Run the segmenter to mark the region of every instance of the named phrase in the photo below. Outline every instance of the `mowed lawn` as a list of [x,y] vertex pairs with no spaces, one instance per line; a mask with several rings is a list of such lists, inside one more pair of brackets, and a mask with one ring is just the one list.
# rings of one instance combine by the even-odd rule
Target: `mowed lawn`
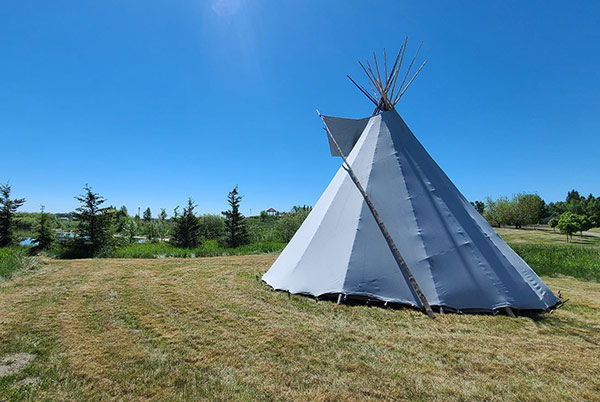
[[468,315],[439,315],[435,321],[414,310],[342,305],[272,291],[258,279],[276,258],[275,254],[193,259],[108,259],[52,261],[37,271],[0,284],[0,358],[17,353],[32,353],[34,360],[17,373],[0,378],[0,400],[305,400],[514,400],[600,400],[600,283],[562,277],[544,278],[552,289],[571,300],[562,308],[550,314],[512,319],[505,316]]
[[[572,239],[568,244],[566,234],[561,234],[558,230],[554,231],[550,230],[516,229],[508,228],[493,228],[502,238],[509,243],[525,243],[536,244],[559,245],[566,245],[585,246],[600,247],[600,236],[580,235],[579,233],[573,234]],[[596,229],[592,229],[592,231],[596,231]]]

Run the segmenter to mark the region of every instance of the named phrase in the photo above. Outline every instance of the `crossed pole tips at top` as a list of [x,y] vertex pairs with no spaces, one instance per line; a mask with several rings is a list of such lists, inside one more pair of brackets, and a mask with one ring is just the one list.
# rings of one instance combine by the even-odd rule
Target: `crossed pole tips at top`
[[419,46],[412,60],[409,65],[399,86],[397,87],[398,80],[401,71],[408,40],[407,36],[404,43],[401,47],[390,70],[388,71],[387,54],[385,48],[383,50],[384,57],[383,70],[383,78],[375,52],[373,52],[374,69],[367,59],[366,66],[360,60],[359,63],[369,79],[368,84],[372,92],[372,94],[365,88],[356,83],[348,74],[348,77],[355,86],[372,102],[376,105],[375,114],[381,111],[393,110],[395,106],[415,79],[427,62],[427,60],[425,60],[407,83],[407,80],[420,51],[422,43]]

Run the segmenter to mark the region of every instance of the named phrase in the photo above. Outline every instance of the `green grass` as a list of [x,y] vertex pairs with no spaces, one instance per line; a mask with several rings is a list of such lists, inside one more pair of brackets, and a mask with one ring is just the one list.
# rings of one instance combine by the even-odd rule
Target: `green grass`
[[241,255],[260,254],[280,252],[285,247],[285,243],[267,242],[255,243],[235,248],[220,247],[217,241],[212,240],[204,242],[200,247],[192,249],[186,249],[178,248],[166,243],[152,243],[134,244],[116,249],[109,254],[110,257],[121,258],[153,258],[176,257],[186,258],[195,257],[209,257],[235,255]]
[[566,235],[550,230],[528,230],[505,228],[494,228],[502,237],[539,275],[568,275],[576,278],[600,282],[600,237],[574,235],[572,242],[566,243]]
[[504,228],[494,228],[499,235],[506,241],[512,244],[519,243],[542,244],[570,245],[600,247],[600,237],[594,236],[581,236],[578,234],[574,234],[572,238],[572,242],[567,243],[566,239],[566,235],[562,234],[558,231],[546,230],[531,230]]
[[494,228],[512,248],[540,275],[566,275],[581,279],[600,282],[600,237],[574,235],[572,242],[567,243],[565,235],[549,230],[524,230],[505,228]]
[[432,321],[419,311],[343,305],[272,291],[257,278],[274,262],[275,254],[194,259],[116,259],[54,260],[41,271],[0,283],[0,358],[15,353],[32,353],[36,358],[20,372],[0,378],[0,400],[190,400],[233,401],[306,400],[330,401],[431,400],[519,400],[523,401],[598,400],[600,360],[600,284],[563,277],[543,277],[552,290],[561,292],[570,302],[551,314],[513,319],[503,316],[445,314]]
[[12,277],[17,273],[26,270],[31,270],[37,267],[38,263],[34,257],[30,257],[28,253],[29,249],[24,247],[11,247],[7,248],[0,248],[0,280],[4,279],[8,279]]
[[[117,249],[111,254],[120,259],[55,260],[34,275],[14,275],[26,269],[27,248],[0,249],[0,276],[8,272],[0,287],[0,358],[15,353],[31,353],[37,358],[18,373],[0,378],[0,400],[221,400],[225,401],[286,400],[598,400],[600,359],[600,241],[586,237],[567,244],[562,234],[540,231],[501,229],[497,230],[554,291],[571,301],[551,314],[513,319],[503,316],[446,314],[432,320],[412,309],[397,310],[343,305],[272,291],[258,279],[276,258],[284,243],[257,243],[233,249],[221,248],[216,241],[209,241],[194,250],[179,249],[167,244],[137,244]],[[231,255],[207,259],[190,257]],[[188,257],[163,259],[157,257]]]
[[600,282],[600,249],[573,245],[513,243],[508,243],[530,266],[538,275],[566,275],[581,279],[590,280]]

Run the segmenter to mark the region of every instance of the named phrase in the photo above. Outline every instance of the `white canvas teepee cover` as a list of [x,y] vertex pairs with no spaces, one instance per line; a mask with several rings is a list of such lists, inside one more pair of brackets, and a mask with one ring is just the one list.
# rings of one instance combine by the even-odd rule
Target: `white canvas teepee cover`
[[[522,310],[547,310],[557,304],[559,300],[524,261],[503,241],[464,197],[421,145],[399,115],[393,110],[383,112],[370,118],[358,120],[324,117],[325,123],[345,154],[349,153],[348,161],[375,206],[399,250],[430,304],[462,311],[492,311],[506,307]],[[372,214],[348,173],[342,166],[296,234],[270,269],[263,277],[264,281],[275,289],[311,295],[340,294],[370,298],[420,307],[401,271]],[[332,145],[332,155],[339,154]]]

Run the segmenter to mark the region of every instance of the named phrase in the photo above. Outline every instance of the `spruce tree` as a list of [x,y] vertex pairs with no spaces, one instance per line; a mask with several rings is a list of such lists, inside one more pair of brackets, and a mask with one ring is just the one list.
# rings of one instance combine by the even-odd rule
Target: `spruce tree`
[[107,200],[99,194],[93,192],[91,187],[86,184],[84,188],[85,193],[74,198],[83,204],[75,210],[74,216],[78,222],[77,232],[80,243],[87,252],[92,256],[96,256],[110,247],[112,238],[110,231],[111,215],[110,208],[100,206]]
[[173,232],[171,239],[171,243],[177,247],[186,248],[193,248],[197,246],[201,243],[200,238],[200,226],[198,218],[194,215],[194,209],[196,206],[190,197],[187,207],[183,209],[181,215],[177,214],[173,218],[174,223]]
[[14,215],[16,210],[24,204],[25,200],[24,198],[20,199],[10,199],[11,187],[8,183],[0,185],[0,247],[4,247],[14,245],[16,241],[14,234],[14,226],[15,228]]
[[44,250],[48,249],[50,245],[54,242],[54,234],[51,227],[51,223],[49,219],[49,214],[45,213],[43,204],[42,205],[37,225],[36,232],[34,240],[37,244],[36,249],[39,250]]
[[143,215],[143,219],[145,223],[149,223],[151,221],[152,217],[151,209],[149,207],[144,211]]
[[225,216],[226,238],[226,242],[229,247],[237,247],[249,243],[249,238],[245,218],[239,211],[242,196],[238,194],[237,185],[232,191],[228,193],[227,201],[230,206],[230,209],[221,213]]

